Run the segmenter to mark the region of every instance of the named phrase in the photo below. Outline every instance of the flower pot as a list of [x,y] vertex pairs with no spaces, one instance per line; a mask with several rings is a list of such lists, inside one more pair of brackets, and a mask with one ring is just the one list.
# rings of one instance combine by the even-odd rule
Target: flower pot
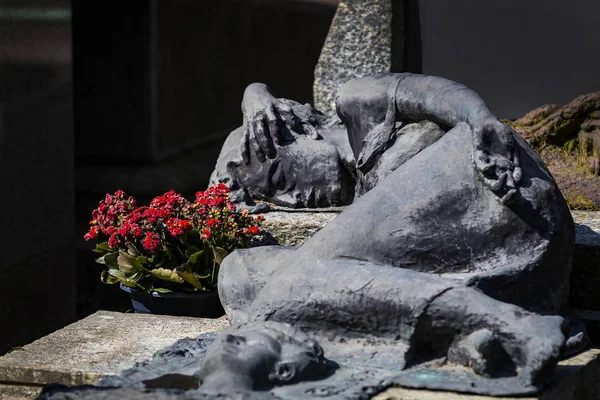
[[130,294],[133,307],[137,313],[198,317],[209,318],[217,318],[223,316],[225,313],[216,291],[208,292],[177,292],[164,294],[153,292],[149,294],[141,290],[124,286],[122,283],[120,286],[122,290]]

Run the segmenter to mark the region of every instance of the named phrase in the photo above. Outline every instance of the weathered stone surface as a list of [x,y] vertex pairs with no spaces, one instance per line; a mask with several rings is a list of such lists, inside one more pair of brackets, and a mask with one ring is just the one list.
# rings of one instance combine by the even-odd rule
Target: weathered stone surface
[[570,103],[561,107],[557,105],[546,105],[532,111],[511,124],[541,155],[554,177],[558,185],[570,206],[576,209],[600,209],[600,92],[596,92],[577,97]]
[[[591,400],[596,399],[600,389],[600,349],[592,349],[560,362],[556,372],[563,377],[560,381],[551,386],[535,397],[498,397],[494,399],[509,400]],[[486,400],[493,397],[446,392],[408,389],[399,387],[390,389],[372,398],[376,400]]]
[[32,385],[10,384],[0,384],[0,400],[28,400],[36,398],[41,391],[43,387]]
[[157,351],[185,337],[195,337],[202,333],[220,330],[228,326],[227,319],[204,319],[100,311],[88,317],[10,353],[0,358],[0,382],[7,384],[41,385],[55,383],[70,385],[93,384],[103,376],[114,375],[125,369],[130,368],[137,362],[149,359]]
[[[278,244],[285,245],[300,245],[313,235],[339,214],[339,209],[338,212],[326,212],[278,211],[259,214],[266,218],[261,228],[278,241]],[[596,246],[600,246],[600,212],[574,210],[572,213],[576,226],[576,243],[581,245]]]
[[278,244],[284,246],[293,246],[300,245],[317,232],[329,222],[338,215],[338,212],[297,212],[276,211],[260,214],[266,218],[261,227],[262,232],[257,238],[253,239],[253,245],[263,245]]
[[[321,52],[318,63],[315,69],[315,77],[313,89],[314,102],[315,108],[331,116],[335,116],[335,98],[340,85],[353,78],[359,77],[381,72],[392,72],[392,0],[346,0],[340,2]],[[395,48],[394,53],[401,50],[401,48]],[[397,42],[395,47],[401,47]]]

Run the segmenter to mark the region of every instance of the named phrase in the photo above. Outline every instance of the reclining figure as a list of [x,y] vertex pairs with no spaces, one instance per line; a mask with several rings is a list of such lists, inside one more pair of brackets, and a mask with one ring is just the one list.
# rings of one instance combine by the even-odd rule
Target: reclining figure
[[386,364],[383,348],[393,348],[394,368],[401,370],[442,358],[452,363],[471,367],[478,377],[509,379],[513,392],[531,392],[550,377],[569,334],[569,324],[561,317],[568,314],[569,280],[574,242],[574,225],[566,203],[540,158],[516,132],[498,120],[478,95],[463,85],[441,78],[404,73],[376,75],[352,80],[342,86],[335,101],[340,122],[330,122],[310,106],[275,98],[264,84],[252,84],[247,88],[242,105],[244,125],[231,133],[224,146],[210,182],[229,184],[238,202],[252,205],[262,201],[296,209],[350,204],[331,222],[299,248],[267,247],[236,251],[224,260],[219,279],[219,294],[233,326],[259,321],[285,322],[315,336],[327,352],[338,352],[340,343],[356,349],[356,343],[376,343],[379,364]]

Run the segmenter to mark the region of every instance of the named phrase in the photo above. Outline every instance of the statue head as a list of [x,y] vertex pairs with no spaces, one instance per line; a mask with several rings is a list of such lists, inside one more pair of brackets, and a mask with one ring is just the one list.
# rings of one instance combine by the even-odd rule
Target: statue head
[[355,180],[352,174],[352,162],[342,155],[337,141],[330,138],[334,136],[346,138],[345,128],[326,124],[323,116],[308,105],[298,105],[293,107],[294,117],[281,126],[281,139],[278,145],[275,158],[260,161],[251,150],[248,164],[241,159],[240,144],[243,132],[241,128],[233,132],[228,138],[223,147],[211,179],[211,184],[224,183],[231,189],[231,197],[234,202],[251,204],[255,201],[263,201],[290,208],[315,208],[347,205],[353,201]]
[[207,351],[198,375],[201,382],[201,387],[205,390],[215,389],[219,391],[229,390],[258,389],[269,386],[289,383],[316,377],[322,374],[325,369],[325,361],[323,351],[318,343],[299,330],[287,324],[266,321],[247,325],[237,330],[221,333]]

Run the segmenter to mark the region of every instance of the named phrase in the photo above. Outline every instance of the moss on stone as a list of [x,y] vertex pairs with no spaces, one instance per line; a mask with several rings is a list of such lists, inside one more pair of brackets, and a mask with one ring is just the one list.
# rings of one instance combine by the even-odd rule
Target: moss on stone
[[573,152],[577,149],[579,142],[577,138],[569,140],[568,141],[564,143],[563,148],[570,154],[575,153]]
[[600,210],[600,208],[593,200],[589,199],[584,196],[580,194],[575,192],[569,193],[564,193],[565,199],[570,208],[574,210],[589,210],[596,211]]

